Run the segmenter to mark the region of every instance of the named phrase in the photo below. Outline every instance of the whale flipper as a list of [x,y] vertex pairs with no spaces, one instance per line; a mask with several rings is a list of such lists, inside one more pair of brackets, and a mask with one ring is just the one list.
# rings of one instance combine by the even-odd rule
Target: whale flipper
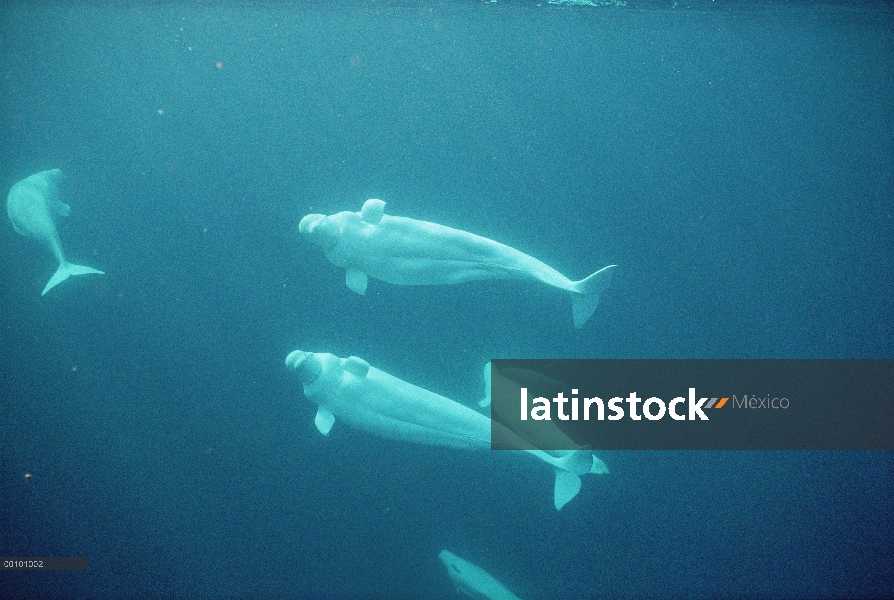
[[62,202],[57,199],[53,198],[50,202],[51,208],[54,213],[60,216],[69,216],[71,208],[70,206]]
[[315,419],[315,425],[320,433],[327,437],[335,421],[335,415],[328,409],[321,406],[318,409]]
[[360,270],[355,268],[350,267],[346,269],[346,284],[349,289],[357,294],[364,295],[368,284],[368,278],[367,274]]
[[571,292],[574,327],[580,329],[595,311],[600,301],[600,294],[610,286],[616,265],[611,265],[599,270],[583,280],[574,283],[575,291]]
[[51,289],[60,283],[66,280],[70,275],[99,274],[106,274],[102,271],[85,266],[65,262],[67,263],[60,264],[57,270],[46,285],[42,293],[43,296]]

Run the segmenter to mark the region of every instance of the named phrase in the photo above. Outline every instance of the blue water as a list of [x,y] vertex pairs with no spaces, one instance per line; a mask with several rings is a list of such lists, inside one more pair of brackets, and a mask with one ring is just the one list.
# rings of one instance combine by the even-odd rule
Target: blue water
[[[56,265],[46,249],[0,226],[0,556],[89,556],[87,572],[1,572],[0,598],[456,598],[437,554],[443,547],[484,568],[525,600],[568,598],[864,598],[893,596],[894,458],[891,453],[603,452],[612,474],[587,479],[579,496],[558,513],[552,508],[550,469],[499,454],[470,454],[382,441],[337,423],[326,439],[313,426],[314,409],[282,362],[294,348],[356,356],[409,381],[469,404],[482,394],[481,368],[488,358],[809,358],[894,358],[894,10],[884,2],[731,4],[688,2],[593,8],[514,2],[304,3],[3,3],[0,7],[0,188],[51,167],[68,173],[60,197],[73,208],[59,231],[69,259],[107,273],[73,278],[40,297]],[[348,291],[343,275],[294,230],[302,214],[354,210],[371,197],[388,201],[388,212],[458,227],[518,247],[576,280],[607,264],[621,265],[601,305],[584,330],[574,330],[566,294],[523,282],[480,282],[439,288],[394,286],[372,280],[366,297]]]

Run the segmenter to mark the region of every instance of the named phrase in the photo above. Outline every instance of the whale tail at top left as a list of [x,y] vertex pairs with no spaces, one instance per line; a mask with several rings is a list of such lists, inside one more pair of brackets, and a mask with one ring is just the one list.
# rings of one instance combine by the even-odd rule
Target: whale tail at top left
[[90,267],[65,262],[60,265],[43,290],[42,295],[44,295],[51,289],[60,283],[64,281],[70,276],[74,275],[97,274],[105,274],[104,272]]

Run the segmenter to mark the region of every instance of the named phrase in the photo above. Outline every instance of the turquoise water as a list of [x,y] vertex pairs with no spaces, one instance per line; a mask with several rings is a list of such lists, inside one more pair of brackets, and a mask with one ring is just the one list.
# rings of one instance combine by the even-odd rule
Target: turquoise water
[[[0,181],[4,189],[38,171],[60,167],[69,175],[60,192],[72,213],[58,227],[68,258],[107,273],[72,278],[40,297],[56,265],[44,247],[0,227],[0,556],[89,556],[89,572],[0,573],[0,596],[18,598],[456,598],[437,553],[445,548],[485,569],[523,599],[892,597],[892,453],[602,452],[611,474],[587,479],[579,496],[558,513],[552,508],[549,468],[503,456],[416,447],[382,440],[337,423],[327,439],[313,428],[314,411],[282,361],[294,348],[362,358],[399,377],[470,405],[483,394],[482,365],[490,358],[891,358],[894,354],[894,13],[887,3],[635,4],[594,8],[516,2],[150,3],[63,2],[0,4]],[[343,273],[295,233],[301,215],[359,209],[367,197],[384,199],[388,213],[433,221],[493,238],[535,256],[576,280],[607,264],[619,264],[612,287],[585,328],[574,330],[566,294],[525,282],[481,282],[439,287],[402,287],[371,280],[365,297],[347,290]]]

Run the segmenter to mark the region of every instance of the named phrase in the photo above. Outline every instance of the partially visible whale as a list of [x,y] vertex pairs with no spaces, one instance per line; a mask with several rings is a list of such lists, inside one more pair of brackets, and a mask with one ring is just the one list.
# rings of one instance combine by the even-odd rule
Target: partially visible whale
[[[295,372],[302,384],[305,396],[319,406],[314,423],[321,434],[328,435],[337,418],[357,428],[382,437],[402,441],[453,448],[491,450],[492,424],[489,418],[466,406],[397,378],[371,366],[363,359],[353,356],[343,359],[328,353],[313,353],[296,350],[287,355],[286,366]],[[551,466],[555,471],[554,494],[554,507],[559,510],[579,493],[582,475],[608,473],[606,465],[589,450],[557,451],[547,452],[534,448],[506,451],[532,455]],[[520,440],[511,448],[521,448],[526,445]]]
[[360,212],[343,211],[333,215],[311,214],[304,216],[299,223],[299,232],[323,249],[328,259],[334,264],[346,270],[346,284],[354,293],[365,294],[369,276],[390,283],[404,285],[424,285],[455,284],[475,280],[500,279],[533,279],[571,293],[574,327],[581,328],[598,306],[601,294],[609,285],[616,265],[609,265],[580,281],[572,281],[548,265],[511,247],[477,235],[434,223],[384,214],[385,201],[370,199],[365,202]]
[[521,600],[507,589],[491,575],[479,567],[459,557],[447,550],[443,550],[437,555],[445,567],[458,592],[469,598],[485,600]]
[[95,274],[104,274],[104,272],[88,267],[71,263],[66,260],[55,224],[55,217],[60,216],[69,216],[70,206],[60,201],[57,183],[66,176],[59,168],[34,174],[14,184],[9,192],[7,200],[7,211],[15,231],[21,235],[34,237],[49,248],[59,263],[58,269],[43,289],[42,295],[72,275]]

